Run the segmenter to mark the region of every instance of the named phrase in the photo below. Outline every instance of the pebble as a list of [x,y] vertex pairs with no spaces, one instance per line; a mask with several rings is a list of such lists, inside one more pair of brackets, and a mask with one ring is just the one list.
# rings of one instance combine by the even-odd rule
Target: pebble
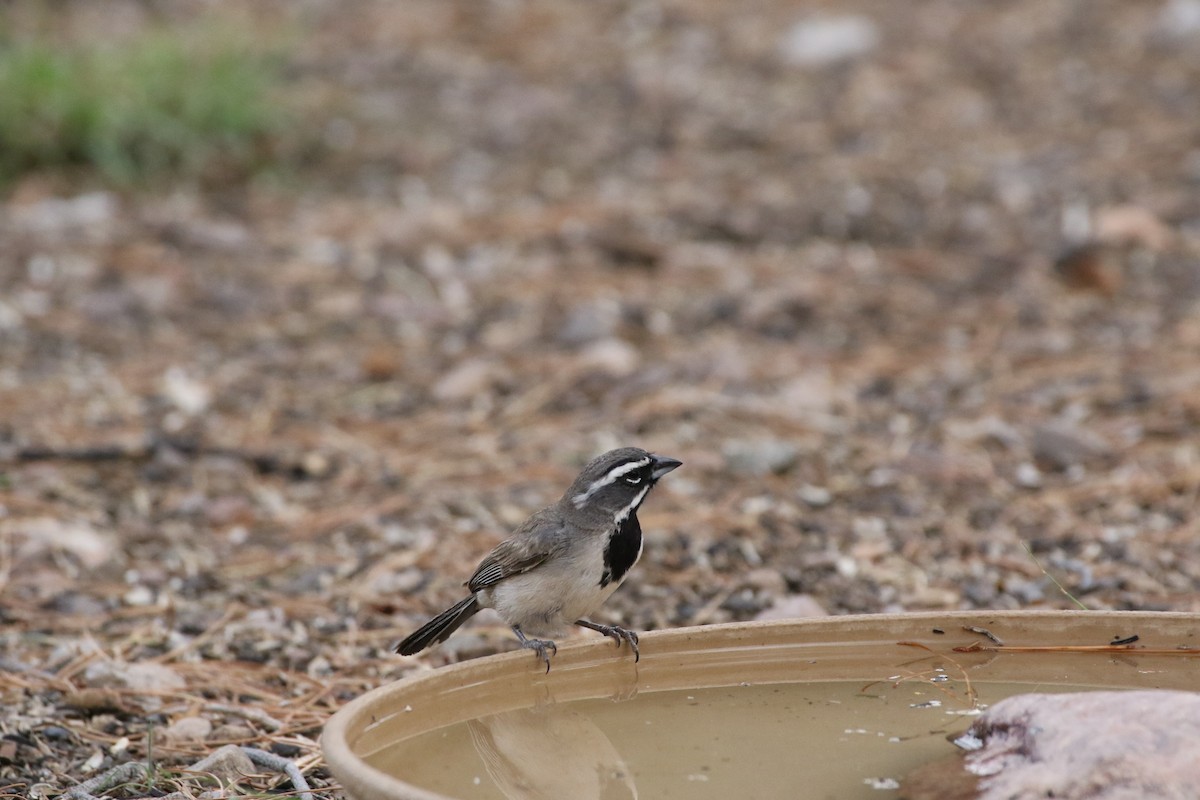
[[1112,455],[1112,449],[1105,440],[1091,431],[1067,423],[1056,422],[1040,425],[1034,429],[1031,439],[1031,447],[1035,460],[1055,470],[1062,471],[1076,465],[1084,465],[1104,460]]
[[754,591],[748,589],[743,589],[727,597],[721,604],[720,608],[741,616],[755,614],[761,611],[763,607],[763,603]]
[[65,728],[55,725],[51,725],[42,729],[41,733],[43,737],[49,740],[68,740],[72,738],[71,732]]
[[171,238],[182,245],[199,249],[230,253],[246,248],[253,244],[254,237],[249,228],[238,222],[227,220],[199,219],[185,219],[171,225],[169,231]]
[[784,36],[780,44],[780,54],[786,62],[796,65],[817,67],[829,65],[863,56],[876,48],[881,40],[879,28],[870,18],[858,15],[842,15],[838,16],[815,16],[797,22]]
[[194,416],[206,410],[211,400],[211,392],[208,386],[190,377],[184,369],[178,366],[172,366],[166,372],[161,381],[161,386],[163,394],[174,407],[187,416]]
[[734,440],[726,442],[721,450],[727,466],[735,474],[756,476],[785,473],[798,461],[799,453],[796,447],[790,443],[772,439],[758,439],[754,440]]
[[84,228],[95,228],[112,224],[118,210],[118,203],[115,195],[105,192],[90,192],[66,199],[58,198],[45,199],[27,206],[19,206],[13,209],[12,218],[21,227],[34,232],[45,234],[61,234]]
[[65,522],[47,517],[27,519],[17,530],[28,538],[34,551],[42,549],[63,549],[80,561],[87,570],[95,570],[111,558],[116,550],[116,540],[109,534],[98,530],[83,522]]
[[1015,598],[1024,606],[1031,605],[1045,600],[1045,592],[1041,583],[1035,580],[1029,580],[1013,576],[1010,576],[1004,580],[1003,589],[1004,593]]
[[747,586],[766,591],[773,596],[785,594],[787,586],[786,581],[777,569],[766,567],[749,570],[743,577],[743,583]]
[[146,586],[142,585],[138,585],[131,588],[123,595],[122,600],[126,606],[142,607],[151,605],[155,600],[155,594],[153,590]]
[[302,457],[300,465],[305,475],[311,478],[320,478],[327,477],[332,471],[332,463],[329,457],[322,453],[317,451],[310,451]]
[[151,662],[133,663],[133,664],[111,661],[100,661],[90,665],[84,673],[85,684],[93,688],[125,688],[147,692],[167,691],[184,688],[186,684],[183,678],[169,667]]
[[641,361],[640,356],[636,348],[624,341],[613,337],[596,341],[588,345],[580,354],[579,361],[583,367],[595,370],[613,377],[627,377],[637,371]]
[[823,487],[807,484],[803,484],[797,491],[797,497],[811,507],[818,508],[829,505],[832,501],[833,497],[831,492],[827,489]]
[[396,572],[382,572],[371,582],[370,590],[382,596],[393,595],[410,595],[427,582],[427,576],[423,571],[415,567],[409,567]]
[[256,773],[256,767],[246,754],[241,750],[239,746],[230,744],[220,748],[208,756],[193,764],[188,770],[195,773],[210,773],[223,783],[231,784],[241,780],[246,776]]
[[1188,36],[1200,35],[1200,0],[1168,0],[1159,11],[1157,22],[1157,27],[1161,33],[1172,38],[1184,38]]
[[1027,462],[1023,462],[1017,466],[1014,477],[1017,485],[1023,488],[1031,489],[1040,488],[1043,484],[1041,471],[1034,464]]
[[577,306],[571,309],[557,335],[558,341],[564,345],[576,346],[602,339],[611,338],[616,331],[620,318],[621,309],[618,303],[611,300],[602,300]]
[[471,398],[490,389],[493,383],[497,369],[495,363],[489,359],[472,359],[459,364],[444,375],[434,384],[433,393],[436,398],[442,400],[462,400]]
[[306,674],[310,677],[316,679],[330,676],[334,671],[329,659],[322,655],[318,655],[310,660],[305,669]]
[[210,738],[217,741],[240,741],[253,739],[258,736],[255,731],[247,725],[236,723],[227,723],[215,727],[210,735]]
[[213,725],[207,718],[196,716],[182,717],[170,724],[164,732],[165,739],[175,743],[190,742],[199,742],[205,740],[212,731]]
[[775,600],[774,604],[758,613],[753,619],[759,621],[819,617],[828,616],[828,613],[815,598],[807,594],[798,594],[780,597]]
[[293,759],[300,755],[303,750],[298,746],[293,744],[276,741],[271,743],[269,750],[279,756],[284,758]]

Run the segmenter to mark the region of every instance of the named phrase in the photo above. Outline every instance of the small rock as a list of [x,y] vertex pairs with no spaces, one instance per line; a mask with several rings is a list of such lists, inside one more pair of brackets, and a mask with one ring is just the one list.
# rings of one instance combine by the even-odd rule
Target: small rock
[[611,337],[615,334],[620,319],[621,309],[616,301],[608,300],[588,303],[576,306],[568,312],[566,319],[557,334],[557,338],[560,343],[570,346],[576,346]]
[[1014,477],[1016,484],[1022,488],[1033,489],[1042,487],[1042,474],[1034,464],[1027,462],[1023,462],[1017,466]]
[[43,234],[61,234],[83,228],[92,228],[110,224],[116,216],[118,205],[115,195],[105,192],[90,192],[68,199],[50,198],[25,206],[16,206],[12,215],[15,222],[26,229]]
[[868,17],[857,15],[817,16],[799,21],[786,33],[780,45],[780,53],[785,61],[794,65],[820,67],[860,57],[876,48],[882,38],[878,26]]
[[16,306],[6,302],[0,302],[0,330],[11,331],[16,331],[22,327],[24,323],[24,316]]
[[180,245],[219,252],[235,252],[251,245],[253,241],[253,236],[249,228],[236,221],[189,218],[189,219],[169,225],[166,232],[169,239]]
[[1067,423],[1056,422],[1041,425],[1034,429],[1032,436],[1031,447],[1034,457],[1038,462],[1055,470],[1062,471],[1074,465],[1084,465],[1104,460],[1112,455],[1112,449],[1104,439],[1089,431]]
[[224,784],[234,784],[241,780],[247,775],[255,774],[256,769],[249,757],[241,750],[239,746],[230,744],[220,748],[191,766],[188,771],[211,774]]
[[360,361],[360,369],[366,379],[373,382],[387,381],[394,378],[401,372],[402,362],[399,352],[395,348],[379,346],[372,349],[365,354]]
[[164,731],[164,735],[168,741],[175,743],[192,742],[199,742],[205,740],[212,731],[213,727],[211,722],[204,717],[192,716],[182,718],[175,721]]
[[799,456],[797,448],[793,444],[772,439],[759,440],[735,440],[727,442],[722,449],[727,467],[736,474],[753,476],[784,473],[794,466]]
[[215,727],[208,738],[215,741],[246,741],[254,739],[258,736],[255,731],[247,725],[239,723],[227,723]]
[[296,745],[283,742],[275,741],[270,744],[270,751],[279,756],[284,758],[293,759],[297,757],[302,753],[302,749]]
[[155,601],[155,593],[149,587],[142,585],[137,585],[129,589],[122,597],[122,602],[128,606],[142,607],[150,605]]
[[1079,291],[1091,291],[1107,297],[1114,297],[1123,285],[1123,274],[1112,248],[1096,241],[1087,241],[1071,246],[1058,256],[1054,263],[1054,269],[1057,275],[1068,288]]
[[664,250],[662,245],[651,239],[629,231],[606,231],[598,233],[593,239],[595,246],[617,265],[647,268],[657,267],[663,258]]
[[44,608],[65,615],[103,615],[111,612],[111,606],[99,598],[69,590],[54,595],[48,602],[44,604]]
[[751,570],[744,575],[742,580],[745,585],[756,589],[765,591],[772,596],[778,596],[784,594],[787,588],[786,581],[777,569],[765,567]]
[[874,516],[856,516],[852,521],[852,530],[855,537],[860,540],[873,541],[883,541],[887,539],[887,522],[882,518]]
[[462,633],[458,633],[438,647],[447,659],[453,662],[457,662],[495,653],[497,648],[496,640],[473,631],[469,631]]
[[997,581],[993,578],[981,578],[968,579],[960,585],[963,595],[974,607],[988,607],[994,604],[998,595]]
[[17,558],[23,558],[49,549],[65,551],[77,559],[87,570],[94,570],[106,563],[116,551],[116,540],[110,535],[99,531],[84,522],[66,522],[47,517],[27,519],[14,526],[18,536],[24,535],[28,539],[17,547]]
[[1172,38],[1183,38],[1187,36],[1200,34],[1200,0],[1168,0],[1159,12],[1156,26],[1162,34]]
[[936,447],[915,445],[902,460],[900,465],[906,473],[924,482],[948,485],[977,483],[984,484],[992,476],[992,466],[990,460],[980,455],[952,451]]
[[204,411],[209,405],[211,398],[211,392],[206,385],[189,377],[182,368],[173,365],[164,375],[161,383],[163,395],[177,409],[185,415],[194,416]]
[[310,451],[303,456],[300,462],[300,466],[304,474],[310,478],[321,478],[328,477],[333,468],[332,462],[328,456],[318,451]]
[[827,506],[832,502],[832,493],[827,489],[823,487],[807,484],[803,484],[797,491],[798,497],[809,506],[816,508]]
[[458,365],[439,379],[434,386],[433,393],[436,398],[442,400],[462,400],[471,398],[490,389],[496,377],[497,368],[492,360],[472,359]]
[[64,694],[60,702],[65,707],[79,710],[92,714],[96,714],[105,712],[132,713],[136,710],[126,703],[121,695],[114,691],[105,689],[86,688],[76,692],[69,692]]
[[615,377],[625,377],[636,372],[640,364],[640,356],[636,348],[624,341],[612,337],[591,343],[580,354],[579,360],[582,366]]
[[778,502],[774,497],[767,495],[760,495],[749,497],[742,501],[738,507],[739,512],[746,516],[755,518],[760,517],[778,507]]
[[110,661],[100,661],[89,665],[84,674],[84,679],[88,686],[94,688],[125,688],[139,691],[158,692],[184,688],[186,684],[183,678],[167,666],[150,662],[132,664]]
[[1004,579],[1002,589],[1005,594],[1016,599],[1023,607],[1039,603],[1045,599],[1045,592],[1040,582],[1013,576]]
[[105,763],[105,754],[100,750],[95,750],[92,754],[81,766],[81,770],[84,774],[88,774],[97,770]]
[[832,412],[840,398],[839,388],[828,370],[818,368],[806,371],[787,382],[777,394],[778,399],[793,413],[808,415],[827,414]]
[[428,578],[425,572],[415,567],[410,567],[397,572],[383,572],[376,576],[369,587],[372,592],[380,596],[399,595],[409,595],[416,591],[427,582]]
[[777,620],[799,618],[822,617],[829,614],[814,597],[807,594],[781,596],[775,600],[774,604],[758,613],[754,618],[757,621]]
[[330,661],[325,656],[319,655],[310,660],[305,669],[306,674],[310,677],[316,679],[327,677],[335,672]]
[[68,729],[55,725],[51,725],[41,729],[41,735],[45,738],[52,741],[59,740],[69,740],[73,738],[71,733]]
[[[1173,230],[1148,209],[1139,206],[1123,205],[1103,208],[1096,212],[1094,224],[1096,237],[1099,241],[1118,245],[1129,244],[1144,247],[1155,252],[1162,252],[1170,246],[1174,237]],[[1200,12],[1200,0],[1192,0],[1199,14]]]

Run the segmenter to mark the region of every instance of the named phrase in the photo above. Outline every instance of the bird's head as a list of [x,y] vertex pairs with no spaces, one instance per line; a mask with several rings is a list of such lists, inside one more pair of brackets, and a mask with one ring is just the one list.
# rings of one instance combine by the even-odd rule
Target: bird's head
[[594,459],[586,465],[562,499],[564,505],[588,516],[610,518],[619,523],[635,512],[657,481],[671,471],[680,466],[682,462],[674,458],[652,454],[639,448],[628,447],[610,451]]

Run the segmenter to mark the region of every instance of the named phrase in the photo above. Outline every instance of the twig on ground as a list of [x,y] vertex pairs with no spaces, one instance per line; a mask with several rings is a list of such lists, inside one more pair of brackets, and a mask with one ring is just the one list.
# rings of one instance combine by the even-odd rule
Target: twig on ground
[[301,800],[313,800],[309,785],[299,768],[294,762],[263,750],[242,745],[242,750],[250,759],[255,764],[277,770],[285,773],[291,781],[294,789],[299,793]]
[[116,766],[104,773],[81,783],[67,791],[66,796],[72,800],[99,800],[92,792],[102,792],[119,785],[146,775],[148,769],[147,765],[141,762],[130,762]]

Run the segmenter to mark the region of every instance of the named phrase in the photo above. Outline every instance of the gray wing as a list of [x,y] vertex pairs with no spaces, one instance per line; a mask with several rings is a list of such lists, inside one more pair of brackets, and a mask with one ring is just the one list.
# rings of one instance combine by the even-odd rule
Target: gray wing
[[471,593],[487,588],[507,578],[527,572],[539,565],[552,555],[561,539],[561,526],[557,515],[550,509],[544,509],[532,517],[509,538],[497,545],[480,563],[475,572],[466,584]]

